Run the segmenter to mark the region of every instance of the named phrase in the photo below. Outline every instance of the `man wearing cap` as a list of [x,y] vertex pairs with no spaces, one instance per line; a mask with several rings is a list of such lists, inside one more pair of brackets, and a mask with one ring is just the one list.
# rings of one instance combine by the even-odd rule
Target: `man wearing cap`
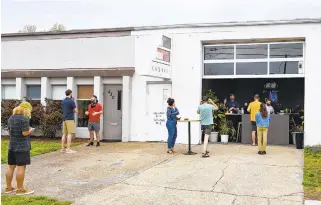
[[99,147],[100,145],[100,133],[99,135],[100,127],[100,115],[103,114],[103,110],[102,105],[98,103],[98,101],[97,96],[93,95],[91,98],[91,104],[88,105],[88,110],[84,113],[89,116],[88,124],[88,128],[90,135],[90,141],[88,145],[86,146],[93,146],[94,142],[94,132],[96,135],[97,142],[96,147]]
[[229,98],[231,98],[228,101],[225,99],[224,103],[228,110],[228,111],[234,113],[232,114],[237,114],[239,111],[240,107],[239,103],[235,100],[235,95],[231,93]]

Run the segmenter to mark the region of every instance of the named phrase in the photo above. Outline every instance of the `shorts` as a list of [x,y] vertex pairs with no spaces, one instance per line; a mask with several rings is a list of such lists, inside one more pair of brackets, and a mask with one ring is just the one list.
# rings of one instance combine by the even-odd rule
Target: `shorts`
[[75,132],[75,121],[73,120],[66,120],[64,121],[63,122],[63,134],[74,134]]
[[14,152],[9,150],[8,153],[8,165],[12,165],[21,166],[30,165],[30,151],[20,152]]
[[89,131],[93,131],[97,132],[100,131],[100,122],[88,122],[88,129]]
[[201,128],[202,132],[206,134],[206,135],[210,135],[212,130],[212,125],[201,125]]
[[256,121],[255,123],[255,121],[251,121],[252,129],[252,131],[257,131]]

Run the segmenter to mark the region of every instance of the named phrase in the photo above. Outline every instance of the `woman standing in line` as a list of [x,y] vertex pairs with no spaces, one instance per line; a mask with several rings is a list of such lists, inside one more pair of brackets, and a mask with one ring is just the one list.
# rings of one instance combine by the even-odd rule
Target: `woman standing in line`
[[175,106],[175,100],[171,98],[170,97],[167,101],[168,105],[167,112],[167,119],[166,126],[168,130],[168,138],[167,143],[168,145],[168,149],[167,153],[171,154],[174,152],[173,149],[176,141],[177,135],[177,115],[179,115],[179,111],[178,110]]
[[267,138],[268,130],[270,122],[270,114],[267,109],[266,105],[262,103],[260,106],[260,111],[256,113],[256,119],[258,138],[258,150],[259,148],[258,154],[260,155],[264,155],[266,154]]
[[[31,116],[32,106],[27,102],[23,102],[13,110],[13,115],[9,118],[8,123],[9,132],[10,138],[8,152],[8,169],[6,173],[6,186],[5,193],[8,194],[16,191],[16,195],[26,195],[34,193],[34,191],[25,189],[24,186],[24,182],[26,165],[30,165],[30,152],[31,148],[30,139],[29,135],[35,130],[29,127],[29,120]],[[12,182],[15,169],[16,171],[17,189],[12,187]]]

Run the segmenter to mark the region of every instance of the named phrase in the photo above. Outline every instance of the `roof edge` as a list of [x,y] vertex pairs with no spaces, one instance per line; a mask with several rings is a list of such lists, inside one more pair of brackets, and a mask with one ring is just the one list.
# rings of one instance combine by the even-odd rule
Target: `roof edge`
[[63,31],[51,32],[45,32],[23,33],[5,33],[1,34],[1,37],[9,37],[30,36],[53,35],[75,34],[96,33],[116,32],[129,31],[136,31],[151,30],[166,29],[189,28],[195,28],[218,27],[241,26],[246,26],[269,25],[274,25],[293,24],[316,23],[321,23],[321,17],[317,18],[305,18],[301,19],[281,20],[275,20],[253,21],[235,21],[229,22],[207,23],[200,23],[178,24],[168,25],[148,26],[126,27],[105,28],[95,29],[79,29]]

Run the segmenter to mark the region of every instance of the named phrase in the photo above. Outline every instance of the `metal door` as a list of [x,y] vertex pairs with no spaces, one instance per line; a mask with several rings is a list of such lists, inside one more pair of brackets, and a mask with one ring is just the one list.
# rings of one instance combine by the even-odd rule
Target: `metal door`
[[166,126],[166,120],[167,100],[170,96],[171,98],[171,84],[148,84],[147,87],[147,100],[149,124],[148,129],[148,134],[154,142],[155,141],[167,141],[168,133]]
[[121,141],[122,139],[122,85],[105,85],[104,88],[104,121],[103,139],[108,140],[117,141]]

